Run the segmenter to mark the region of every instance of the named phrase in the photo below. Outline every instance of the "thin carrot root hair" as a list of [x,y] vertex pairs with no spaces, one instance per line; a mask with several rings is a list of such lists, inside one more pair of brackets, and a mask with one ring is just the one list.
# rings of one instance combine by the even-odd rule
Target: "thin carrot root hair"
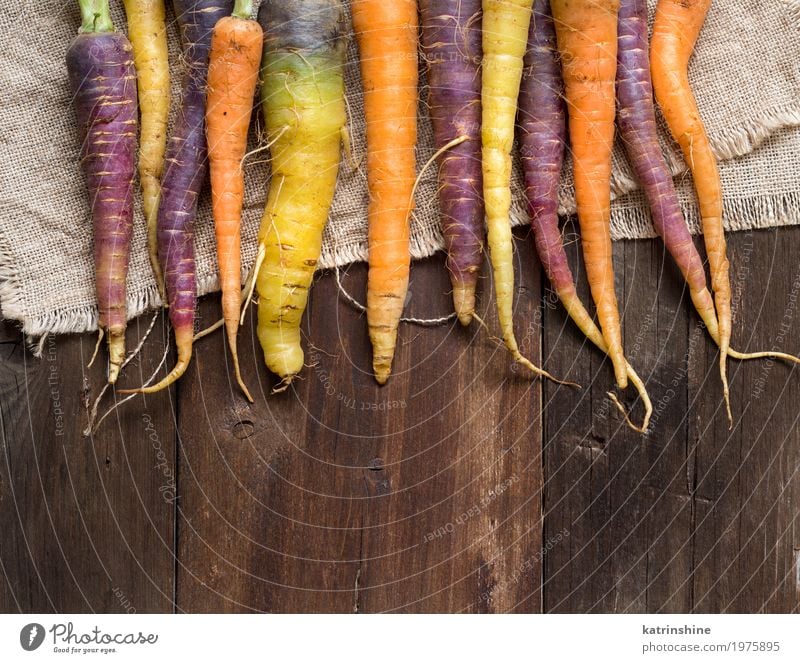
[[101,326],[98,330],[98,336],[97,341],[95,345],[93,353],[87,365],[87,369],[93,365],[95,360],[98,355],[101,344],[104,337],[104,331]]
[[515,362],[520,364],[538,376],[546,378],[556,383],[566,386],[572,387],[577,389],[581,389],[580,385],[574,382],[558,379],[545,370],[538,367],[525,357],[518,351],[517,352],[511,351],[512,357],[514,358]]
[[174,328],[176,344],[178,356],[175,366],[159,383],[151,386],[143,386],[139,388],[117,390],[121,394],[154,394],[172,385],[184,374],[190,363],[192,356],[192,345],[193,329],[182,327],[180,328]]
[[[89,436],[97,429],[104,419],[123,403],[135,396],[131,395],[114,405],[97,421],[97,416],[99,405],[106,392],[112,385],[108,382],[106,382],[94,402],[88,414],[88,422],[86,427],[83,431],[83,436]],[[124,368],[128,364],[138,355],[152,331],[159,316],[160,311],[157,309],[145,333],[140,340],[137,346],[125,359],[120,368]],[[169,348],[169,344],[167,344],[162,358],[152,375],[145,384],[149,384],[163,365],[166,360]],[[97,353],[97,346],[96,346],[92,359],[86,367],[90,367]],[[99,338],[102,339],[102,333]]]

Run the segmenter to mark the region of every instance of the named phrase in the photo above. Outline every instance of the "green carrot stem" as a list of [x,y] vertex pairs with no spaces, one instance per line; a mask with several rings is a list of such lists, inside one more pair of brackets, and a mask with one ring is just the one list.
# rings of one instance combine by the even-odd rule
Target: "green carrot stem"
[[232,14],[235,17],[247,20],[251,18],[252,14],[252,0],[236,0]]
[[82,18],[82,23],[80,28],[80,32],[87,33],[92,33],[111,32],[115,30],[111,20],[108,0],[78,0]]

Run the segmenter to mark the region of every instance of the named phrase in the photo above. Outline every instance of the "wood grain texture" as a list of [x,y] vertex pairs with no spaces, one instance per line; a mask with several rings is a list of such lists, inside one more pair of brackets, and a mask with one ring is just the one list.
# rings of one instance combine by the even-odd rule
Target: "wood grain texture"
[[[172,610],[174,587],[174,485],[175,419],[167,401],[151,399],[122,406],[91,439],[81,433],[87,422],[86,403],[104,383],[105,368],[101,360],[87,370],[96,339],[91,336],[48,337],[41,360],[34,359],[15,332],[13,339],[0,343],[0,409],[2,428],[2,461],[0,467],[0,560],[5,580],[0,608],[4,611],[43,612],[155,612]],[[156,337],[145,348],[138,364],[143,372],[153,370],[162,356]],[[129,328],[128,345],[134,348],[150,321],[144,317]],[[132,384],[139,380],[137,366],[132,365],[122,384]],[[157,326],[152,335],[161,337],[163,330]],[[105,399],[101,412],[114,400]]]
[[[555,374],[583,384],[581,391],[531,380],[513,369],[504,350],[484,331],[450,324],[432,328],[402,325],[394,375],[384,389],[373,383],[364,316],[340,299],[332,274],[317,278],[305,324],[308,368],[287,393],[270,395],[275,382],[263,366],[250,312],[240,337],[244,375],[257,401],[248,405],[231,381],[229,360],[220,335],[200,341],[189,373],[172,392],[125,403],[88,442],[79,432],[84,424],[84,376],[93,392],[101,384],[102,366],[85,369],[95,338],[63,337],[45,345],[44,360],[33,359],[10,324],[0,327],[2,462],[0,466],[0,611],[371,612],[800,612],[800,498],[799,370],[763,361],[730,364],[735,429],[728,431],[722,405],[716,352],[696,318],[678,272],[657,240],[615,243],[616,274],[627,354],[648,385],[656,412],[646,438],[629,432],[605,393],[614,387],[611,366],[578,333],[543,281],[529,239],[523,231],[516,244],[516,331],[525,354]],[[735,234],[730,239],[737,348],[799,351],[800,228]],[[407,315],[436,318],[450,308],[449,286],[440,256],[414,265]],[[125,371],[125,384],[139,384],[155,369],[164,350],[165,330],[159,322],[142,355]],[[564,231],[584,302],[590,302],[572,223]],[[481,278],[480,313],[496,333],[489,270]],[[364,300],[365,267],[353,266],[342,281],[357,299]],[[200,303],[203,325],[220,316],[216,297]],[[54,383],[65,418],[56,435]],[[633,393],[623,395],[636,418],[642,415]],[[144,319],[131,329],[130,344],[147,325]]]
[[[254,350],[244,372],[248,382],[260,386],[263,396],[251,407],[230,390],[221,340],[211,339],[200,348],[192,372],[182,384],[180,411],[208,401],[206,394],[215,395],[215,407],[202,410],[202,416],[182,420],[180,558],[178,602],[181,610],[200,605],[209,610],[266,610],[364,612],[395,611],[476,611],[538,610],[540,566],[532,561],[540,545],[540,492],[542,481],[540,454],[539,383],[510,371],[506,352],[479,330],[463,330],[455,323],[424,329],[406,324],[401,332],[394,373],[387,387],[377,387],[370,373],[370,352],[363,315],[338,301],[335,281],[324,277],[313,288],[306,330],[316,347],[308,346],[306,377],[284,394],[268,395],[275,382],[267,377]],[[439,259],[415,264],[406,313],[414,317],[438,317],[449,308],[449,284]],[[518,297],[520,319],[526,319],[538,305],[539,277],[529,268]],[[344,282],[362,302],[365,268],[353,267]],[[527,351],[538,355],[538,327],[522,341]],[[254,345],[252,317],[243,334],[243,348]],[[518,257],[530,264],[532,251],[525,246]]]

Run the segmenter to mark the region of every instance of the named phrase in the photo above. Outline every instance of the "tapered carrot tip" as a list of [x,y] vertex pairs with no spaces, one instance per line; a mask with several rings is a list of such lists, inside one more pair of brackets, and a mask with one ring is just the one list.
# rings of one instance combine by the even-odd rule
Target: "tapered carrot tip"
[[271,347],[271,352],[265,352],[265,363],[270,371],[284,380],[291,381],[296,375],[300,373],[304,365],[304,354],[300,346],[291,342],[272,341],[268,346],[262,340],[262,347]]
[[373,348],[373,373],[378,384],[384,386],[387,382],[391,373],[392,366],[396,344],[396,329],[391,333],[371,328],[371,337]]
[[125,359],[125,337],[124,332],[112,332],[110,331],[107,336],[108,340],[109,361],[108,380],[108,384],[115,384],[119,375],[123,363]]
[[607,395],[623,416],[628,426],[637,432],[642,434],[646,434],[649,426],[653,411],[652,403],[648,394],[645,386],[641,379],[632,367],[628,364],[628,374],[630,381],[636,388],[645,410],[644,420],[641,426],[637,426],[630,418],[629,414],[623,405],[613,392],[607,392]]
[[615,370],[616,376],[615,374],[617,385],[621,390],[625,390],[628,385],[628,379],[627,368],[624,372]]
[[167,388],[177,381],[185,372],[189,365],[192,355],[192,348],[193,328],[190,326],[187,327],[175,328],[175,338],[178,355],[178,359],[175,366],[165,378],[157,384],[149,387],[143,387],[135,389],[129,389],[119,390],[118,393],[123,394],[153,394],[158,392]]
[[729,423],[729,430],[733,428],[733,420],[730,402],[729,386],[727,376],[726,363],[727,355],[727,351],[721,353],[720,366],[720,374],[723,386],[723,395],[726,408],[726,411]]
[[231,355],[233,363],[236,380],[241,390],[249,402],[253,404],[254,400],[245,384],[241,373],[238,355],[237,346],[238,319],[235,318],[226,325],[226,332]]
[[376,381],[380,385],[385,385],[387,382],[391,372],[391,367],[386,366],[385,362],[373,361],[373,369]]
[[473,318],[475,307],[475,285],[458,284],[453,287],[453,296],[454,308],[460,323],[464,326],[469,326]]
[[235,359],[235,364],[234,368],[237,381],[240,388],[246,398],[250,403],[254,403],[254,400],[248,389],[245,384],[241,375],[240,370],[237,359]]

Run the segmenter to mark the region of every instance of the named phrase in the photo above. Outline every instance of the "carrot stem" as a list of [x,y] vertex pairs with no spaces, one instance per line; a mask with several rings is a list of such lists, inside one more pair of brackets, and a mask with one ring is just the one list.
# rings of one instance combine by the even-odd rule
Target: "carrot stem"
[[82,20],[80,28],[80,32],[85,33],[94,33],[111,32],[115,30],[111,20],[109,4],[108,0],[78,0],[80,8]]
[[252,0],[235,0],[234,10],[233,8],[232,16],[242,19],[247,20],[251,18],[253,9],[253,5]]

